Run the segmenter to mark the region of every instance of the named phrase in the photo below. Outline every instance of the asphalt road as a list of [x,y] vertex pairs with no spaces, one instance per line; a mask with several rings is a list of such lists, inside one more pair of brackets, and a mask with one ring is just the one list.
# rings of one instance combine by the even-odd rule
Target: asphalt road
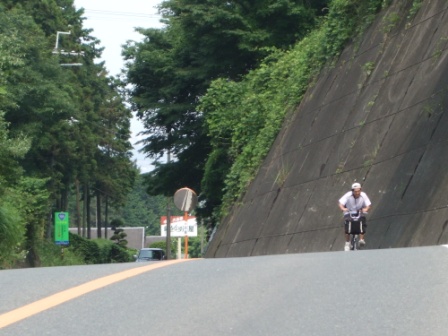
[[97,289],[4,327],[0,329],[0,336],[55,335],[234,335],[301,335],[305,336],[350,335],[394,336],[401,335],[448,335],[448,248],[443,246],[400,249],[368,250],[353,252],[312,253],[242,258],[202,259],[168,265],[147,271],[149,263],[136,263],[90,266],[78,266],[0,271],[0,324],[8,312],[67,289],[101,278],[125,271],[146,271],[142,273]]

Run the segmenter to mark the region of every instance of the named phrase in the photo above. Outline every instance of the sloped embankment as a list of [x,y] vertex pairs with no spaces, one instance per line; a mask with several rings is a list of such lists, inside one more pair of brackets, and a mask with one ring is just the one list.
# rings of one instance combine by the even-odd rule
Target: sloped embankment
[[322,72],[315,86],[308,90],[301,104],[284,125],[263,165],[242,201],[222,223],[210,243],[206,257],[228,257],[288,253],[343,250],[342,215],[337,206],[337,199],[348,190],[353,181],[360,181],[374,204],[369,217],[367,248],[381,248],[444,244],[448,242],[448,7],[446,0],[425,1],[416,16],[411,19],[407,18],[412,1],[396,0],[387,10],[380,14],[359,45],[351,45],[344,51],[335,67]]

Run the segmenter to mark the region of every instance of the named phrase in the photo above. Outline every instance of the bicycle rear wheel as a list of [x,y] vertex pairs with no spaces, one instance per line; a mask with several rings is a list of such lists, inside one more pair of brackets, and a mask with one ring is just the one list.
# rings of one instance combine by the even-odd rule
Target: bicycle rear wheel
[[354,251],[358,250],[358,235],[356,234],[351,234],[351,238],[350,245],[351,243],[350,249]]

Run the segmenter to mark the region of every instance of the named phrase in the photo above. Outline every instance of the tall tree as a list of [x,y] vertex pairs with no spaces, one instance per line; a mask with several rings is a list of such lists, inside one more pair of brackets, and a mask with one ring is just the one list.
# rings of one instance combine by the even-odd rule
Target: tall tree
[[[25,240],[25,234],[26,230],[30,231],[34,226],[29,224],[27,227],[26,216],[26,212],[22,208],[26,206],[30,210],[29,206],[24,199],[30,194],[25,190],[17,190],[22,178],[23,171],[20,166],[18,160],[25,154],[29,147],[29,141],[25,138],[21,138],[15,139],[11,138],[6,123],[3,118],[3,113],[0,113],[0,197],[1,201],[0,206],[0,269],[8,266],[14,263],[15,259],[22,257],[18,248]],[[8,50],[2,50],[2,39],[0,35],[0,52],[3,56],[8,54]],[[2,69],[0,66],[0,78]]]
[[[172,195],[176,188],[188,186],[200,192],[206,162],[211,149],[210,140],[206,134],[204,122],[204,114],[197,109],[200,98],[206,93],[211,81],[221,77],[227,80],[239,80],[252,69],[256,67],[275,48],[287,49],[308,32],[316,22],[316,17],[322,14],[321,10],[328,1],[271,0],[253,1],[186,0],[169,0],[163,2],[160,7],[166,27],[162,29],[139,29],[145,38],[141,43],[128,43],[124,49],[123,54],[127,60],[127,84],[129,84],[132,106],[145,125],[143,149],[147,156],[156,159],[156,168],[147,177],[148,191],[152,194],[161,194]],[[215,194],[219,196],[223,176],[216,175],[216,185],[210,188],[218,189]],[[174,158],[168,162],[157,161],[168,153]],[[212,203],[220,203],[217,197]]]
[[[129,141],[130,135],[130,124],[131,112],[123,104],[121,97],[115,92],[109,92],[104,98],[98,112],[101,118],[101,123],[98,131],[101,133],[99,146],[95,157],[98,164],[98,168],[95,177],[96,180],[97,214],[101,214],[101,203],[97,198],[101,197],[106,201],[116,206],[123,206],[127,196],[131,191],[137,174],[137,170],[130,159],[132,146]],[[98,220],[98,230],[99,236],[101,231],[99,229],[102,224],[101,220]]]
[[[80,185],[84,192],[84,203],[88,202],[92,194],[105,186],[110,189],[111,201],[122,206],[126,194],[131,188],[136,170],[130,159],[130,112],[124,106],[114,79],[108,77],[103,63],[96,64],[95,59],[101,56],[100,41],[90,35],[91,31],[82,28],[83,11],[74,9],[73,0],[39,0],[21,1],[7,0],[0,3],[0,51],[2,55],[0,62],[0,111],[6,122],[10,136],[19,140],[13,148],[18,149],[23,145],[22,154],[16,156],[12,162],[7,162],[13,158],[5,155],[5,161],[0,160],[0,182],[7,179],[18,189],[24,189],[26,193],[37,195],[48,195],[51,206],[44,217],[40,212],[32,216],[22,213],[27,221],[28,248],[32,249],[36,230],[33,224],[40,225],[42,217],[47,224],[47,237],[51,232],[50,212],[67,209],[73,184]],[[79,55],[75,56],[59,53],[62,49],[80,51]],[[58,31],[67,32],[70,26],[70,34],[59,35],[58,50],[54,50]],[[22,174],[34,178],[21,186],[17,184],[22,179]],[[66,67],[62,65],[74,62],[82,63],[82,67]],[[0,148],[10,140],[0,138]],[[6,171],[1,171],[3,161]],[[30,210],[22,208],[23,212]]]

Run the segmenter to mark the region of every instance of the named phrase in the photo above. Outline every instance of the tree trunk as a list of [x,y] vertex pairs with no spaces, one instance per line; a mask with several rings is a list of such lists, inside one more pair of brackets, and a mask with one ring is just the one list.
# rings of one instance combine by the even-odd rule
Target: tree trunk
[[70,180],[68,177],[64,183],[65,188],[62,191],[61,189],[60,204],[59,211],[66,212],[68,209],[69,187],[70,189]]
[[41,261],[39,255],[36,250],[36,244],[38,240],[37,237],[38,233],[35,226],[39,224],[32,223],[28,223],[26,227],[26,244],[28,252],[26,256],[26,258],[27,262],[30,267],[38,267],[41,265]]
[[79,185],[79,181],[77,177],[75,180],[76,198],[76,213],[75,218],[77,230],[78,235],[81,236],[81,231],[80,212],[80,198]]
[[98,189],[96,192],[96,203],[97,207],[96,211],[97,215],[97,238],[101,238],[102,236],[101,230],[102,228],[101,222],[102,224],[101,217],[101,193]]
[[106,194],[105,201],[105,221],[104,225],[105,231],[105,239],[109,238],[108,237],[107,228],[108,230],[108,197]]
[[84,183],[83,186],[83,205],[82,224],[82,237],[85,238],[86,238],[86,225],[87,207],[87,190],[86,183]]
[[87,182],[86,187],[86,192],[86,212],[87,230],[87,238],[90,239],[91,239],[91,216],[90,201],[91,199],[89,189],[89,185]]

